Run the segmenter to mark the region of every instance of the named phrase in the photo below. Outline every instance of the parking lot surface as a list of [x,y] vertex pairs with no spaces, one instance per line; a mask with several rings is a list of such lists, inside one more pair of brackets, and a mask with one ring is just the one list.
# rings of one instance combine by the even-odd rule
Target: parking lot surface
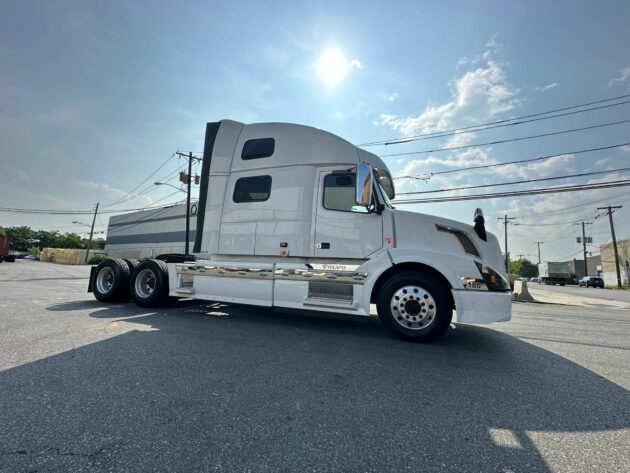
[[86,292],[89,268],[20,261],[0,267],[0,472],[73,471],[266,471],[461,472],[627,471],[630,458],[630,310],[600,304],[597,308],[515,302],[512,322],[485,326],[456,326],[436,343],[424,345],[403,342],[388,334],[376,319],[361,323],[277,314],[269,310],[186,300],[164,309],[142,309],[130,304],[101,304]]

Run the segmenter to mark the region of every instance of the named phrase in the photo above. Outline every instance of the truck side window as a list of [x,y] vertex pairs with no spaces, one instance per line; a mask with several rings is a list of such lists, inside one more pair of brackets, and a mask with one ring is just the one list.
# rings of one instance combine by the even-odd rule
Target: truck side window
[[355,205],[355,184],[356,176],[354,173],[338,174],[328,174],[324,179],[324,183],[323,204],[325,209],[339,211],[367,213],[367,208]]
[[259,202],[266,201],[270,196],[272,180],[271,176],[265,175],[267,176],[260,176],[240,178],[236,181],[234,189],[233,200],[235,203],[254,202]]
[[241,157],[244,160],[263,158],[272,156],[275,149],[275,142],[274,138],[262,138],[260,139],[252,139],[245,142],[242,150]]

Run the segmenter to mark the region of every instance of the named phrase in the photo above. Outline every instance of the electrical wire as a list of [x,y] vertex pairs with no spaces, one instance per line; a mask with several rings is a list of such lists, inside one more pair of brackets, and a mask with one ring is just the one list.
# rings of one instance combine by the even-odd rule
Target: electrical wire
[[[400,144],[420,140],[437,138],[481,131],[502,127],[517,125],[525,123],[576,114],[630,103],[630,101],[625,101],[587,109],[575,111],[570,113],[553,115],[548,117],[542,116],[558,112],[580,108],[630,97],[630,93],[620,96],[562,108],[506,119],[474,125],[446,130],[384,140],[370,142],[356,145],[360,147],[383,145]],[[535,117],[542,117],[530,120],[529,119]]]
[[524,180],[489,184],[485,184],[470,186],[463,186],[459,187],[433,190],[423,191],[418,191],[398,193],[397,195],[412,195],[447,192],[472,189],[494,187],[501,186],[516,185],[526,183],[538,182],[572,178],[590,176],[603,174],[607,174],[615,172],[625,172],[630,171],[630,167],[622,168],[604,171],[598,171],[592,172],[542,178]]
[[600,203],[606,201],[614,200],[620,197],[628,196],[628,192],[624,192],[624,193],[606,197],[592,201],[587,202],[575,205],[554,210],[547,211],[529,214],[514,217],[517,219],[524,219],[533,217],[537,217],[550,214],[557,213],[561,213],[578,208],[582,208],[588,205]]
[[420,176],[397,176],[394,180],[403,179],[412,179],[425,180],[429,179],[433,176],[471,170],[492,168],[514,164],[520,164],[530,162],[535,162],[572,154],[583,154],[583,153],[600,151],[617,148],[630,145],[630,142],[620,144],[594,148],[572,151],[526,159],[513,161],[502,163],[496,163],[484,165],[472,166],[441,171],[433,172],[424,177]]
[[106,207],[110,207],[120,202],[128,196],[132,194],[137,189],[143,185],[146,182],[154,175],[162,169],[177,153],[174,153],[168,157],[157,169],[150,174],[141,182],[130,191],[126,195],[115,201],[111,203],[103,206]]
[[438,198],[395,200],[392,202],[397,205],[425,203],[438,203],[455,201],[476,200],[492,199],[497,198],[521,196],[558,193],[600,189],[630,186],[630,180],[618,180],[614,181],[609,181],[598,183],[566,186],[528,190],[491,193],[460,196],[454,196]]
[[[27,214],[38,214],[61,215],[93,215],[93,211],[72,210],[50,209],[34,209],[12,208],[0,207],[0,212],[18,213]],[[182,192],[178,190],[154,202],[149,206],[139,208],[112,210],[99,210],[99,214],[107,214],[140,211],[152,209],[155,204],[168,198],[180,192]]]
[[507,143],[540,138],[588,130],[623,124],[630,123],[630,119],[618,121],[566,130],[515,138],[514,138],[489,142],[451,147],[399,153],[385,154],[378,155],[382,158],[391,157],[404,156],[433,153],[447,151],[460,150]]

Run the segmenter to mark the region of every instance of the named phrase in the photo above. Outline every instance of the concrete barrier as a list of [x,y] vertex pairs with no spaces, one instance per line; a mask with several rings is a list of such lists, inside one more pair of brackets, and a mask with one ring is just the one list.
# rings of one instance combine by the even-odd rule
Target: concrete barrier
[[517,280],[514,283],[513,298],[517,301],[534,301],[534,299],[528,290],[527,283],[528,282]]

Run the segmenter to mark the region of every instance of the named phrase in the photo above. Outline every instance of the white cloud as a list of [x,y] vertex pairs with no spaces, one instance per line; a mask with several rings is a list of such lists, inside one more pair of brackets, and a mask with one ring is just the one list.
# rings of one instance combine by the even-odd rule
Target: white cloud
[[350,68],[364,69],[363,68],[363,66],[360,60],[358,59],[352,59],[349,64]]
[[595,166],[603,167],[604,166],[610,166],[610,164],[612,160],[612,158],[604,158],[595,162]]
[[630,145],[624,145],[626,146],[622,146],[620,149],[625,152],[630,152]]
[[[99,183],[92,181],[85,181],[77,180],[76,184],[86,189],[105,193],[110,198],[115,199],[119,199],[128,195],[128,192],[118,188],[103,183]],[[151,204],[154,201],[149,197],[145,195],[141,195],[133,194],[127,202],[132,202],[138,200],[147,204]]]
[[[628,67],[623,69],[619,71],[619,76],[608,81],[606,87],[610,88],[611,87],[617,82],[621,83],[625,82],[629,77],[630,79],[630,67]],[[630,81],[628,85],[630,86]]]
[[489,157],[487,152],[479,148],[472,148],[444,158],[431,154],[427,157],[422,159],[415,159],[408,162],[403,168],[400,173],[401,176],[416,175],[426,175],[430,165],[437,165],[449,168],[454,168],[485,165],[498,163],[497,161]]
[[465,65],[474,65],[491,59],[493,55],[502,50],[502,46],[497,42],[498,34],[494,34],[488,41],[485,45],[486,49],[482,54],[478,54],[471,57],[463,57],[458,60],[456,67],[458,68]]
[[535,87],[535,90],[542,92],[544,92],[554,88],[558,87],[559,84],[556,82],[555,82],[542,86]]
[[[501,65],[493,60],[488,59],[484,65],[468,72],[450,81],[449,85],[452,93],[452,100],[442,104],[428,105],[420,115],[401,116],[385,114],[381,114],[381,124],[389,126],[403,135],[438,132],[453,128],[477,124],[491,119],[501,113],[511,110],[517,106],[519,102],[516,98],[518,90],[508,82],[506,74]],[[454,141],[449,143],[450,147],[464,144],[472,139],[472,134],[463,134],[454,136]]]
[[392,102],[398,99],[399,95],[399,94],[395,92],[390,94],[387,97],[388,101]]
[[535,162],[519,164],[513,164],[497,167],[496,172],[501,175],[512,178],[517,177],[524,179],[531,179],[551,177],[550,176],[571,174],[573,170],[571,164],[574,158],[573,154],[566,154]]

